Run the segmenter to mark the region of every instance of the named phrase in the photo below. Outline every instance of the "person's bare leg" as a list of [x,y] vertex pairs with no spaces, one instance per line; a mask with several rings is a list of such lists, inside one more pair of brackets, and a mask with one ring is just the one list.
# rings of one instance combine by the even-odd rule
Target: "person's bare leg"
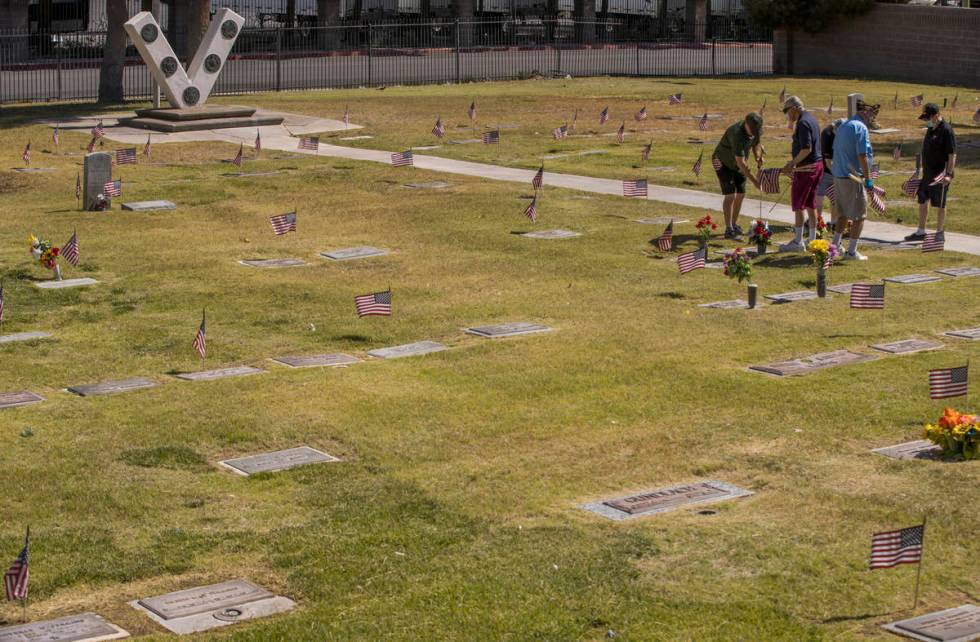
[[928,214],[929,202],[919,204],[919,214],[918,227],[915,233],[925,233],[926,226]]
[[735,199],[735,194],[728,194],[723,196],[723,212],[726,230],[731,229],[731,221],[733,208],[733,204]]
[[936,231],[940,233],[944,232],[945,227],[946,207],[941,207],[936,209],[937,215]]
[[733,200],[730,225],[733,229],[737,222],[745,196],[745,193],[736,193]]
[[806,208],[809,224],[809,229],[808,240],[812,241],[816,238],[817,228],[817,210],[813,208]]

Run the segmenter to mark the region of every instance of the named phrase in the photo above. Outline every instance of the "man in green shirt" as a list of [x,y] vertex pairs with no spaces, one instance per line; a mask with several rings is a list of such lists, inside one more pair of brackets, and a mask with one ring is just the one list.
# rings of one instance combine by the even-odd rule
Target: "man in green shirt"
[[759,167],[763,164],[763,150],[761,144],[761,139],[763,128],[763,119],[761,115],[752,111],[743,119],[730,126],[722,137],[714,151],[712,164],[716,171],[724,198],[723,207],[726,229],[724,238],[741,240],[742,230],[737,223],[745,193],[745,183],[748,178],[758,189],[759,181],[748,166],[747,161],[750,149]]

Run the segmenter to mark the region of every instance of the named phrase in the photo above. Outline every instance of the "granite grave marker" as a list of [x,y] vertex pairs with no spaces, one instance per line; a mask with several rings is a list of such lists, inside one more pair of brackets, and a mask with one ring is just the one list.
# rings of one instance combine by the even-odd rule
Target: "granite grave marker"
[[980,638],[980,607],[969,604],[883,625],[885,629],[895,634],[927,642],[969,642]]
[[351,260],[379,256],[387,255],[389,251],[369,246],[360,246],[335,250],[325,251],[320,253],[322,257],[337,261]]
[[825,353],[820,353],[801,358],[761,365],[748,366],[750,370],[782,376],[804,375],[823,369],[836,366],[861,363],[878,359],[875,355],[856,353],[846,350],[839,350]]
[[775,303],[786,303],[805,300],[816,299],[818,298],[816,291],[803,290],[805,291],[797,291],[768,295],[764,297],[771,300]]
[[37,403],[45,400],[44,398],[30,391],[19,391],[21,392],[0,393],[0,409],[12,408]]
[[128,378],[130,379],[103,382],[101,383],[77,385],[67,388],[68,391],[83,397],[114,394],[157,386],[156,383],[146,378],[140,377]]
[[980,276],[980,267],[970,266],[962,266],[958,267],[954,267],[934,270],[935,272],[949,276],[956,277],[967,277]]
[[581,234],[573,231],[558,229],[553,229],[551,230],[544,230],[524,233],[523,236],[527,238],[542,239],[563,239],[581,236]]
[[498,338],[538,333],[549,332],[554,329],[544,325],[527,322],[514,322],[467,328],[465,332],[471,334],[488,338]]
[[943,348],[943,344],[931,341],[918,339],[908,339],[899,341],[882,344],[874,344],[869,347],[877,350],[894,354],[907,354]]
[[333,367],[344,366],[359,362],[360,360],[352,356],[340,353],[334,353],[332,354],[323,354],[303,356],[289,356],[277,357],[272,360],[293,368],[318,367]]
[[190,381],[204,381],[251,375],[266,372],[262,369],[249,366],[238,366],[211,370],[177,374],[177,378]]
[[144,211],[167,210],[176,210],[176,204],[166,200],[152,200],[150,201],[141,201],[125,203],[122,204],[122,209],[128,211]]
[[752,495],[752,492],[734,485],[714,480],[709,480],[685,484],[681,484],[597,502],[587,503],[580,507],[613,520],[621,520],[676,510],[684,506],[717,502]]
[[884,280],[890,282],[908,284],[930,283],[942,280],[941,277],[925,274],[910,274],[884,278]]
[[83,614],[4,627],[0,627],[0,642],[92,642],[121,639],[129,637],[129,633],[93,613],[81,613]]
[[422,341],[409,344],[372,350],[367,352],[371,356],[389,359],[423,355],[446,350],[446,346],[440,343],[432,341]]
[[873,449],[873,453],[900,460],[926,459],[931,460],[940,459],[942,451],[940,447],[927,440],[917,440],[891,446]]
[[958,338],[973,340],[980,340],[980,327],[967,329],[950,331],[943,334],[947,336]]
[[275,259],[249,259],[238,261],[243,265],[259,268],[279,268],[301,266],[306,265],[306,262],[300,259],[290,258],[277,258]]
[[218,463],[238,474],[245,476],[266,472],[275,472],[305,465],[339,461],[339,459],[321,451],[305,446],[246,457],[224,460]]
[[66,279],[60,281],[52,280],[39,281],[35,282],[35,286],[41,289],[64,289],[76,287],[83,287],[98,284],[97,280],[87,277]]
[[111,207],[111,198],[104,194],[104,185],[112,180],[113,154],[106,152],[95,152],[87,154],[84,158],[83,196],[83,210],[94,211],[99,207],[99,196],[101,195],[107,204],[107,207]]
[[748,302],[740,299],[734,299],[736,300],[731,300],[700,304],[699,307],[715,309],[745,309],[749,308]]
[[51,336],[50,333],[37,331],[26,332],[4,335],[0,335],[0,344],[17,342],[34,340],[47,338]]

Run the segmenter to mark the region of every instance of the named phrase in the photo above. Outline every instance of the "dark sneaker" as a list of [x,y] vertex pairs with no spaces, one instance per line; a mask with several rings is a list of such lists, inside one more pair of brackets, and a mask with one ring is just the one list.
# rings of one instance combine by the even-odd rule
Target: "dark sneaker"
[[733,229],[731,230],[726,230],[724,237],[726,239],[741,241],[742,237],[737,230]]
[[918,232],[914,232],[908,235],[903,239],[906,241],[921,241],[925,239],[926,234],[923,231],[922,233]]
[[945,236],[944,231],[938,231],[935,233],[935,237],[937,241],[941,241],[944,242],[945,238]]
[[742,236],[744,233],[743,229],[737,224],[735,224],[733,228],[737,236]]

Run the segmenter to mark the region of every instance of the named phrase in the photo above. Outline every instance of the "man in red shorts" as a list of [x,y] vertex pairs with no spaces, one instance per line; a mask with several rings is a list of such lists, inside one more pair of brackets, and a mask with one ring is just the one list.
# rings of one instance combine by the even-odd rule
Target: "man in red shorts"
[[816,239],[817,225],[817,194],[824,171],[821,152],[820,127],[813,115],[805,108],[801,99],[795,96],[789,96],[783,106],[783,111],[795,125],[792,141],[792,159],[783,167],[783,172],[792,177],[791,194],[791,204],[795,217],[793,241],[780,245],[779,250],[783,252],[805,252],[803,241],[804,219],[803,215],[806,210],[809,222],[809,241]]

